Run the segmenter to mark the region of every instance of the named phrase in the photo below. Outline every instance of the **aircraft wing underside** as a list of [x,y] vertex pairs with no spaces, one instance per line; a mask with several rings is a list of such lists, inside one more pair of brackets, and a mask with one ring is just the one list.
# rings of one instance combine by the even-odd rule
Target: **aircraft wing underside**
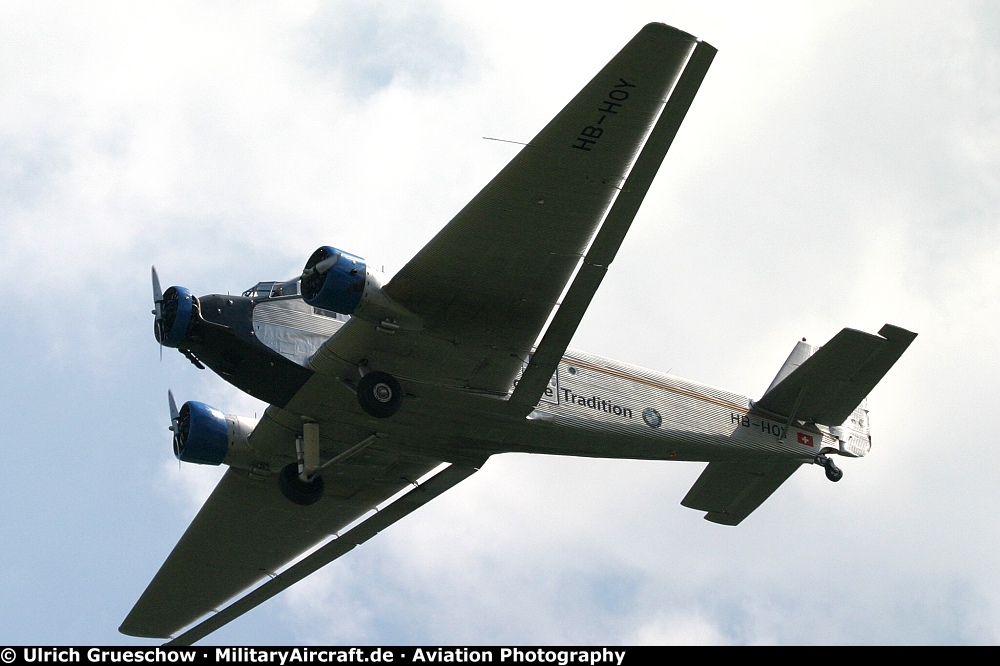
[[424,381],[505,395],[630,171],[651,130],[699,42],[689,34],[662,24],[650,24],[640,31],[546,127],[385,286],[385,293],[423,321],[423,331],[397,330],[390,336],[375,323],[354,319],[342,328],[313,359],[314,370],[337,374],[364,356],[372,367]]
[[374,446],[325,474],[326,488],[323,499],[309,507],[290,503],[279,491],[277,474],[256,476],[241,469],[229,469],[121,626],[122,633],[150,637],[168,637],[263,578],[276,574],[286,563],[339,531],[440,465],[441,462]]

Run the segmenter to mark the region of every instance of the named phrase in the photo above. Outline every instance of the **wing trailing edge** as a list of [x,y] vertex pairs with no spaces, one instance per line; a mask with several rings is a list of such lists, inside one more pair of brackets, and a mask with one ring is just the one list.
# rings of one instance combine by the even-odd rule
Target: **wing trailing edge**
[[590,246],[576,275],[510,398],[510,405],[527,413],[536,405],[558,365],[629,229],[718,50],[705,42],[698,41],[695,46],[648,137]]
[[[441,461],[397,456],[393,453],[369,450],[356,457],[357,465],[343,464],[326,485],[327,497],[308,507],[291,503],[279,491],[276,473],[264,478],[255,478],[244,469],[230,468],[118,630],[127,635],[154,638],[168,638],[268,576],[279,575],[250,593],[261,600],[232,616],[232,605],[200,624],[215,623],[197,638],[204,636],[291,584],[280,587],[275,581],[299,580],[377,533],[476,471],[486,459],[466,464],[453,464],[434,473]],[[293,559],[359,520],[355,526],[298,563],[288,566]],[[404,495],[411,480],[434,474]],[[323,557],[327,560],[304,573],[300,573]],[[262,587],[273,593],[261,598]]]

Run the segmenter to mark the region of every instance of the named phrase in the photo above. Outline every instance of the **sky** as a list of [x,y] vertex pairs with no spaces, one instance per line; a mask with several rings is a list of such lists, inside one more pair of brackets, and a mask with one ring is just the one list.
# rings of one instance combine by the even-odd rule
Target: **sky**
[[223,471],[178,463],[171,454],[166,391],[230,412],[258,416],[265,407],[167,348],[161,356],[153,337],[149,267],[198,294],[240,292],[260,280],[291,278],[320,244],[340,247],[393,274],[515,154],[517,146],[481,137],[527,142],[645,23],[664,21],[710,42],[720,51],[612,268],[572,343],[576,348],[759,398],[797,339],[821,344],[845,326],[875,332],[886,322],[919,332],[916,341],[870,396],[873,448],[867,459],[838,461],[846,476],[832,485],[817,465],[802,468],[737,529],[711,524],[679,504],[703,465],[507,455],[358,549],[209,637],[203,644],[989,644],[1000,643],[1000,485],[991,464],[1000,364],[1000,5],[972,1],[712,2],[497,2],[344,0],[336,2],[0,2],[0,281],[0,451],[9,472],[0,490],[0,644],[154,644],[116,630]]

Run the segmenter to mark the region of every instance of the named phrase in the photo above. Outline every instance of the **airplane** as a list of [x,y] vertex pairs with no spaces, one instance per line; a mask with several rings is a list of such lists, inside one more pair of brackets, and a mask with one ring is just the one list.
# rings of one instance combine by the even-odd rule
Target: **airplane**
[[491,456],[507,452],[709,463],[681,502],[716,524],[738,526],[803,464],[819,464],[832,482],[843,477],[832,456],[863,457],[871,448],[866,396],[915,339],[915,333],[887,324],[876,335],[846,328],[821,347],[799,342],[759,400],[568,348],[715,56],[716,48],[675,27],[649,23],[415,256],[389,280],[360,257],[327,245],[316,250],[293,280],[259,283],[240,295],[195,295],[179,285],[163,290],[153,267],[154,335],[161,346],[176,349],[200,369],[209,368],[236,387],[270,404],[258,422],[190,400],[179,408],[168,393],[174,455],[182,462],[230,467],[120,627],[125,635],[173,639],[167,644],[190,645],[336,559],[479,470]]

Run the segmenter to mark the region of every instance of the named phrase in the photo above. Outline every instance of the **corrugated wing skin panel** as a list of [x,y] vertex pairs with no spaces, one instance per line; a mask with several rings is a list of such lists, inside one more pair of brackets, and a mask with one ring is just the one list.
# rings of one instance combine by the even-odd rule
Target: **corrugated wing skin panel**
[[[453,345],[452,353],[468,356],[468,377],[443,379],[478,390],[505,393],[579,262],[638,153],[696,42],[693,36],[662,24],[651,24],[642,29],[578,95],[425,247],[391,279],[384,289],[393,299],[420,317],[431,333]],[[437,365],[410,360],[411,373],[434,379]],[[338,350],[341,359],[351,355],[351,350]]]
[[618,251],[679,128],[716,54],[715,47],[700,41],[694,49],[651,132],[592,243],[578,271],[530,360],[529,367],[522,375],[517,389],[510,398],[512,405],[525,413],[544,391],[546,383],[555,370]]
[[848,419],[861,402],[895,363],[915,338],[915,333],[887,324],[875,335],[852,329],[844,329],[764,395],[755,405],[761,409],[776,414],[791,416],[799,420],[836,426]]
[[373,467],[366,470],[357,484],[329,483],[324,498],[312,506],[295,505],[284,498],[278,488],[276,473],[264,478],[254,478],[245,470],[230,468],[227,472],[120,627],[122,633],[135,636],[167,638],[213,609],[218,609],[228,600],[347,525],[410,484],[407,479],[416,479],[435,468],[440,462],[410,458],[384,469]]
[[801,463],[788,460],[760,461],[712,462],[707,466],[681,503],[685,507],[708,512],[705,518],[709,521],[732,526],[738,525],[768,498],[783,483],[797,470]]
[[271,580],[266,582],[232,604],[170,641],[166,645],[189,645],[228,623],[272,597],[373,537],[386,528],[471,475],[477,468],[451,465],[395,501],[293,565]]

